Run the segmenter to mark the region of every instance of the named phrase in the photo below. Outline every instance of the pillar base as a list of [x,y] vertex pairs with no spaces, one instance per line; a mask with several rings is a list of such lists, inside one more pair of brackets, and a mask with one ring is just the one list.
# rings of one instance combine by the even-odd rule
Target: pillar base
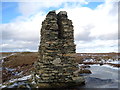
[[81,77],[74,77],[72,82],[55,82],[51,83],[47,82],[49,83],[46,82],[44,83],[45,82],[41,83],[36,84],[36,87],[39,88],[70,88],[71,86],[71,88],[79,86],[81,86],[85,85],[85,81],[83,77],[79,76]]

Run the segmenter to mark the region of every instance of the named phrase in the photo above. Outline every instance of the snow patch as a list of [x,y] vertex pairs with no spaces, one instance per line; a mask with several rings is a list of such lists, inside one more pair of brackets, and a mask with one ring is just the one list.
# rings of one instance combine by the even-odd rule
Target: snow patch
[[107,67],[113,69],[118,69],[116,70],[120,69],[120,68],[111,66],[107,64],[105,64],[100,67]]
[[30,76],[32,75],[27,75],[29,76],[25,76],[21,78],[9,80],[9,82],[13,82],[18,81],[26,80],[32,77]]
[[118,61],[111,61],[107,63],[116,64],[120,64],[120,61],[116,60]]
[[82,62],[94,62],[94,60],[92,59],[86,59]]
[[37,75],[36,76],[37,78],[41,78]]
[[91,64],[93,65],[89,65],[92,66],[100,66],[100,64]]
[[[15,86],[22,85],[20,84],[24,84],[26,83],[22,82],[15,83],[13,82],[18,81],[22,81],[27,80],[32,77],[30,76],[32,75],[27,75],[29,76],[25,76],[21,78],[9,80],[10,83],[13,83],[15,84],[13,84],[9,86],[0,84],[0,88],[6,88],[4,87],[13,88]],[[26,86],[28,88],[30,88],[30,86],[26,84]]]
[[9,71],[13,71],[17,69],[14,69],[5,67],[6,70]]
[[3,58],[0,62],[1,63],[5,62],[4,61]]
[[0,84],[0,88],[5,88],[7,86],[5,85]]
[[3,60],[6,58],[17,54],[18,53],[12,53],[12,54],[2,57]]
[[78,68],[79,67],[83,65],[85,64],[78,64]]

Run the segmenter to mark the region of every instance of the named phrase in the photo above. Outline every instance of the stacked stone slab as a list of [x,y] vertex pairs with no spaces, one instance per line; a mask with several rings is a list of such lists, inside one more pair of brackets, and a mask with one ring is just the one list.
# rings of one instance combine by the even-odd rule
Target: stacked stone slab
[[41,39],[39,49],[39,59],[35,64],[35,72],[34,77],[33,77],[36,83],[39,87],[43,87],[41,85],[45,86],[41,83],[47,83],[49,87],[54,83],[54,84],[59,83],[61,85],[60,83],[64,83],[66,86],[66,82],[68,84],[76,82],[74,81],[79,78],[81,81],[79,81],[79,83],[80,85],[80,82],[84,82],[83,81],[82,77],[81,77],[74,75],[74,71],[75,71],[78,69],[74,59],[75,59],[73,55],[74,53],[75,55],[75,50],[74,37],[73,32],[74,32],[73,28],[72,21],[68,19],[67,12],[65,11],[60,11],[57,15],[55,11],[50,11],[47,15],[45,20],[42,22],[41,35]]

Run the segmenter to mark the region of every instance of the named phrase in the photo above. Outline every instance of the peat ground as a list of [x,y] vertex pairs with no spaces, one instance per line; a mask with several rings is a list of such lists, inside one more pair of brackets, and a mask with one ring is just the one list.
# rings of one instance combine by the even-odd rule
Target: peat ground
[[[27,75],[30,75],[34,69],[34,62],[37,61],[38,55],[40,55],[36,52],[17,52],[11,53],[11,52],[9,53],[0,53],[1,54],[2,54],[1,62],[2,60],[4,61],[2,62],[1,63],[1,68],[2,68],[0,72],[2,76],[1,75],[2,82],[6,82],[11,79],[15,78],[19,78]],[[119,56],[120,54],[116,53],[76,53],[75,56],[75,61],[80,64],[85,64],[79,67],[82,68],[84,68],[89,65],[98,64],[102,65],[106,64],[110,65],[114,67],[118,67],[119,69],[120,65],[119,63],[112,63],[110,62],[117,61],[119,60]],[[87,70],[82,70],[84,71],[80,71],[80,73],[91,73],[91,72]]]

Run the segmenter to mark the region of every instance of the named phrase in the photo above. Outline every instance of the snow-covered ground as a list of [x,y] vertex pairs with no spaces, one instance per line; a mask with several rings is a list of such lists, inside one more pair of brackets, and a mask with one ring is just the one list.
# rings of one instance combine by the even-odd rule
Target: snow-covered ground
[[[12,79],[8,81],[10,83],[18,81],[23,81],[27,80],[31,78],[31,75],[26,75],[28,76],[23,76],[22,78]],[[11,88],[18,85],[18,84],[22,84],[23,82],[19,83],[15,83],[12,85],[8,87]],[[0,88],[4,88],[8,85],[4,85],[0,84]]]
[[95,62],[95,60],[91,58],[90,59],[86,59],[82,62]]
[[23,76],[25,77],[15,79],[9,80],[9,82],[13,82],[18,81],[26,80],[32,77],[30,76],[32,75],[27,75],[29,76]]
[[0,70],[2,70],[2,68],[1,68],[5,58],[12,56],[17,54],[18,53],[13,53],[9,55],[3,57],[2,55],[0,58]]
[[113,61],[112,59],[111,61],[107,61],[107,63],[116,64],[120,64],[120,60],[115,60]]
[[118,64],[120,64],[120,60],[116,59],[116,60],[111,59],[105,60],[106,59],[102,59],[99,61],[94,60],[96,59],[90,58],[88,59],[86,59],[82,62],[94,62],[105,63]]
[[4,58],[12,56],[18,54],[16,53],[12,53],[12,54],[4,56],[5,57],[1,56],[0,59],[4,59]]
[[4,85],[0,84],[0,87],[1,89],[6,87],[8,85]]
[[110,69],[116,69],[120,70],[120,68],[111,66],[112,65],[105,64],[100,67],[112,68]]

